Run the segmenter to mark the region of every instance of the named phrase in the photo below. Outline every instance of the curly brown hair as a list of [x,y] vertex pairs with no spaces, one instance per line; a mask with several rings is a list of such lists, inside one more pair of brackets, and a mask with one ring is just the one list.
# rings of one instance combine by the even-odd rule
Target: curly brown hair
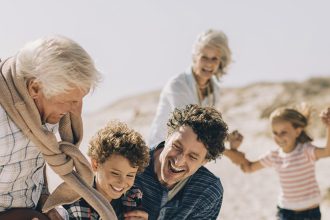
[[138,167],[138,173],[143,172],[149,163],[149,149],[146,144],[141,134],[130,128],[124,123],[117,121],[110,121],[105,127],[98,131],[96,135],[94,135],[90,141],[88,148],[88,156],[94,159],[99,163],[104,163],[112,154],[120,155],[128,159],[132,167]]
[[225,148],[224,141],[226,140],[228,133],[228,129],[227,125],[223,120],[220,112],[211,107],[201,107],[197,105],[189,104],[185,108],[181,109],[176,108],[173,113],[167,124],[168,128],[168,136],[170,136],[173,132],[178,130],[182,126],[187,126],[191,127],[196,135],[198,140],[202,142],[205,146],[208,152],[206,159],[210,160],[214,160],[220,156],[223,152]]

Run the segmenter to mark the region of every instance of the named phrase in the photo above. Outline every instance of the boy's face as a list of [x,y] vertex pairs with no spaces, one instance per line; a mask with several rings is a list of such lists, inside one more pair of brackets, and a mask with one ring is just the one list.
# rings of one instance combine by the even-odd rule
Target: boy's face
[[128,159],[120,155],[112,154],[103,164],[97,163],[96,159],[92,159],[92,168],[95,174],[96,178],[96,186],[97,190],[101,193],[110,201],[113,199],[117,199],[121,197],[125,192],[133,186],[134,182],[138,169],[138,167],[132,167],[130,164]]
[[155,161],[156,170],[159,181],[167,187],[170,188],[174,186],[178,182],[192,175],[203,165],[207,162],[206,158],[207,150],[202,142],[197,140],[197,136],[194,132],[191,127],[187,126],[183,126],[179,128],[179,130],[174,132],[166,141],[165,146],[159,156]]

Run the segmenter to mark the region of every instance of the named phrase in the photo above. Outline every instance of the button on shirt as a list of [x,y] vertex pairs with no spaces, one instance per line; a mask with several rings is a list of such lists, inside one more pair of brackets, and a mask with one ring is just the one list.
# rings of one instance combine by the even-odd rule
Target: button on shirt
[[[0,106],[0,212],[12,208],[35,208],[40,197],[44,182],[43,169],[45,162],[37,146],[28,139],[9,117],[1,105]],[[57,130],[57,125],[45,124],[44,128],[55,133]]]

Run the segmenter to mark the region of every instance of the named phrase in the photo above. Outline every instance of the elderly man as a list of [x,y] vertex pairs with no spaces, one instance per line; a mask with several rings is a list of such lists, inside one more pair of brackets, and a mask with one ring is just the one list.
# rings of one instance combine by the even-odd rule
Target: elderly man
[[[90,90],[94,88],[99,80],[99,75],[91,58],[83,48],[75,42],[65,37],[59,36],[51,36],[42,38],[28,44],[18,52],[16,56],[3,60],[0,64],[0,194],[0,219],[59,219],[58,213],[53,208],[60,204],[73,202],[81,196],[85,198],[101,215],[105,219],[116,219],[110,204],[94,190],[90,186],[93,176],[88,162],[78,149],[82,136],[82,130],[81,111],[83,98]],[[53,194],[48,197],[48,192],[44,172],[45,160],[50,166],[65,182],[56,189]],[[58,128],[60,138],[56,138],[55,133]],[[46,215],[42,214],[38,207],[42,207]]]
[[[135,183],[142,191],[144,195],[142,203],[143,207],[149,214],[149,220],[165,220],[170,219],[185,220],[209,220],[216,219],[219,213],[221,207],[223,195],[223,189],[220,180],[206,168],[204,166],[208,161],[213,160],[220,156],[224,149],[224,142],[227,136],[228,129],[226,124],[222,119],[220,113],[211,107],[200,107],[196,105],[188,105],[183,110],[175,109],[168,123],[168,135],[166,141],[159,144],[156,148],[151,151],[151,157],[150,164],[143,173],[137,176]],[[137,210],[125,214],[128,217],[138,217],[141,211]]]

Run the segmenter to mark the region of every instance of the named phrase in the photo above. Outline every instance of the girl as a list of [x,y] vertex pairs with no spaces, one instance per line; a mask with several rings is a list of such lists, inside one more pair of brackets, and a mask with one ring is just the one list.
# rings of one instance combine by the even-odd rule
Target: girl
[[244,163],[241,166],[243,171],[248,173],[256,171],[266,167],[274,167],[279,176],[281,191],[279,198],[277,216],[277,220],[317,220],[321,219],[321,215],[319,205],[321,197],[319,188],[315,176],[315,161],[321,158],[330,157],[330,107],[321,113],[321,117],[327,128],[327,144],[325,148],[318,148],[311,143],[312,139],[305,131],[308,122],[309,112],[305,115],[294,109],[288,108],[279,108],[274,111],[270,117],[274,141],[275,141],[279,148],[267,154],[259,160],[254,162]]

